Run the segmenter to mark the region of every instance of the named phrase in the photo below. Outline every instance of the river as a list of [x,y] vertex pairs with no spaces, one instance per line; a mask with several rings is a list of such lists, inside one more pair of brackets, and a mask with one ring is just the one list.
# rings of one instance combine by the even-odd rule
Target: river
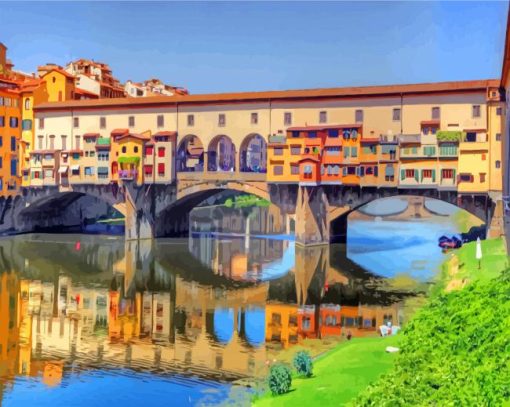
[[[450,218],[432,216],[408,221],[354,220],[349,223],[348,244],[303,249],[295,245],[291,236],[262,236],[195,231],[188,239],[163,239],[155,241],[127,242],[115,236],[33,234],[0,239],[0,358],[0,399],[3,406],[151,405],[164,399],[173,405],[215,405],[245,392],[233,383],[245,378],[264,377],[269,349],[289,347],[305,338],[376,335],[378,327],[390,321],[396,326],[405,322],[403,300],[414,295],[432,280],[444,256],[436,245],[439,235],[459,232]],[[411,287],[395,283],[402,276],[415,282]]]

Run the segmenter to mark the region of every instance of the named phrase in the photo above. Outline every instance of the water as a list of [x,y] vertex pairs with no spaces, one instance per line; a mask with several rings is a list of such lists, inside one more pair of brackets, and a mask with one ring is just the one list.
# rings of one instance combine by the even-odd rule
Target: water
[[214,405],[239,396],[237,404],[249,403],[235,383],[240,379],[262,377],[266,371],[266,361],[271,349],[289,347],[303,338],[376,335],[378,327],[388,321],[400,324],[405,316],[402,301],[413,293],[387,282],[403,274],[419,282],[430,281],[443,257],[437,246],[437,236],[458,232],[455,226],[440,216],[425,220],[409,222],[350,221],[348,247],[340,245],[304,249],[296,246],[291,238],[280,235],[270,237],[206,232],[195,233],[188,239],[163,239],[158,241],[125,242],[119,237],[75,235],[25,235],[0,240],[0,388],[1,405],[67,406],[93,404],[97,406],[154,404],[159,400],[167,400],[173,405]]

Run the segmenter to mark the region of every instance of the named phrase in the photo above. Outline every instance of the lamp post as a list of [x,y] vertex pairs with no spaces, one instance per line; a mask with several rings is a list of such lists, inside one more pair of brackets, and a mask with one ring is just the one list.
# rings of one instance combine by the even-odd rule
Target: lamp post
[[482,251],[480,238],[478,236],[476,243],[476,258],[478,261],[478,268],[480,271],[481,267]]

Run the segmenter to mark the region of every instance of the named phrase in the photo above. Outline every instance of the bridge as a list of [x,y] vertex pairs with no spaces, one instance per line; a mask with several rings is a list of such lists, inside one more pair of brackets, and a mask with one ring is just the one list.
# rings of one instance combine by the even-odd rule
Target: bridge
[[347,216],[364,205],[377,199],[404,195],[437,199],[458,206],[490,225],[496,202],[487,194],[461,195],[456,191],[433,188],[369,187],[341,185],[303,185],[299,183],[272,183],[267,181],[265,173],[203,171],[205,172],[179,172],[174,181],[166,184],[146,184],[138,185],[133,181],[123,181],[104,185],[90,184],[77,184],[69,186],[35,187],[23,188],[17,197],[0,198],[0,233],[23,233],[46,230],[60,230],[67,227],[80,227],[85,219],[107,211],[109,207],[117,210],[125,216],[126,239],[149,239],[161,237],[178,237],[187,236],[189,231],[189,212],[206,199],[222,191],[233,191],[255,195],[276,205],[287,219],[294,222],[297,243],[304,245],[328,243],[333,240],[340,241],[346,237]]

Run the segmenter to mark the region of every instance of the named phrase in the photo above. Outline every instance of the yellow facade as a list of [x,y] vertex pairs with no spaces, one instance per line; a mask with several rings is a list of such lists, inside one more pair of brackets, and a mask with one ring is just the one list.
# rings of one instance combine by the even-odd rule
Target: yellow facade
[[75,87],[75,77],[60,69],[54,69],[45,74],[42,78],[45,84],[37,93],[36,102],[42,101],[54,102],[72,100],[74,99]]

